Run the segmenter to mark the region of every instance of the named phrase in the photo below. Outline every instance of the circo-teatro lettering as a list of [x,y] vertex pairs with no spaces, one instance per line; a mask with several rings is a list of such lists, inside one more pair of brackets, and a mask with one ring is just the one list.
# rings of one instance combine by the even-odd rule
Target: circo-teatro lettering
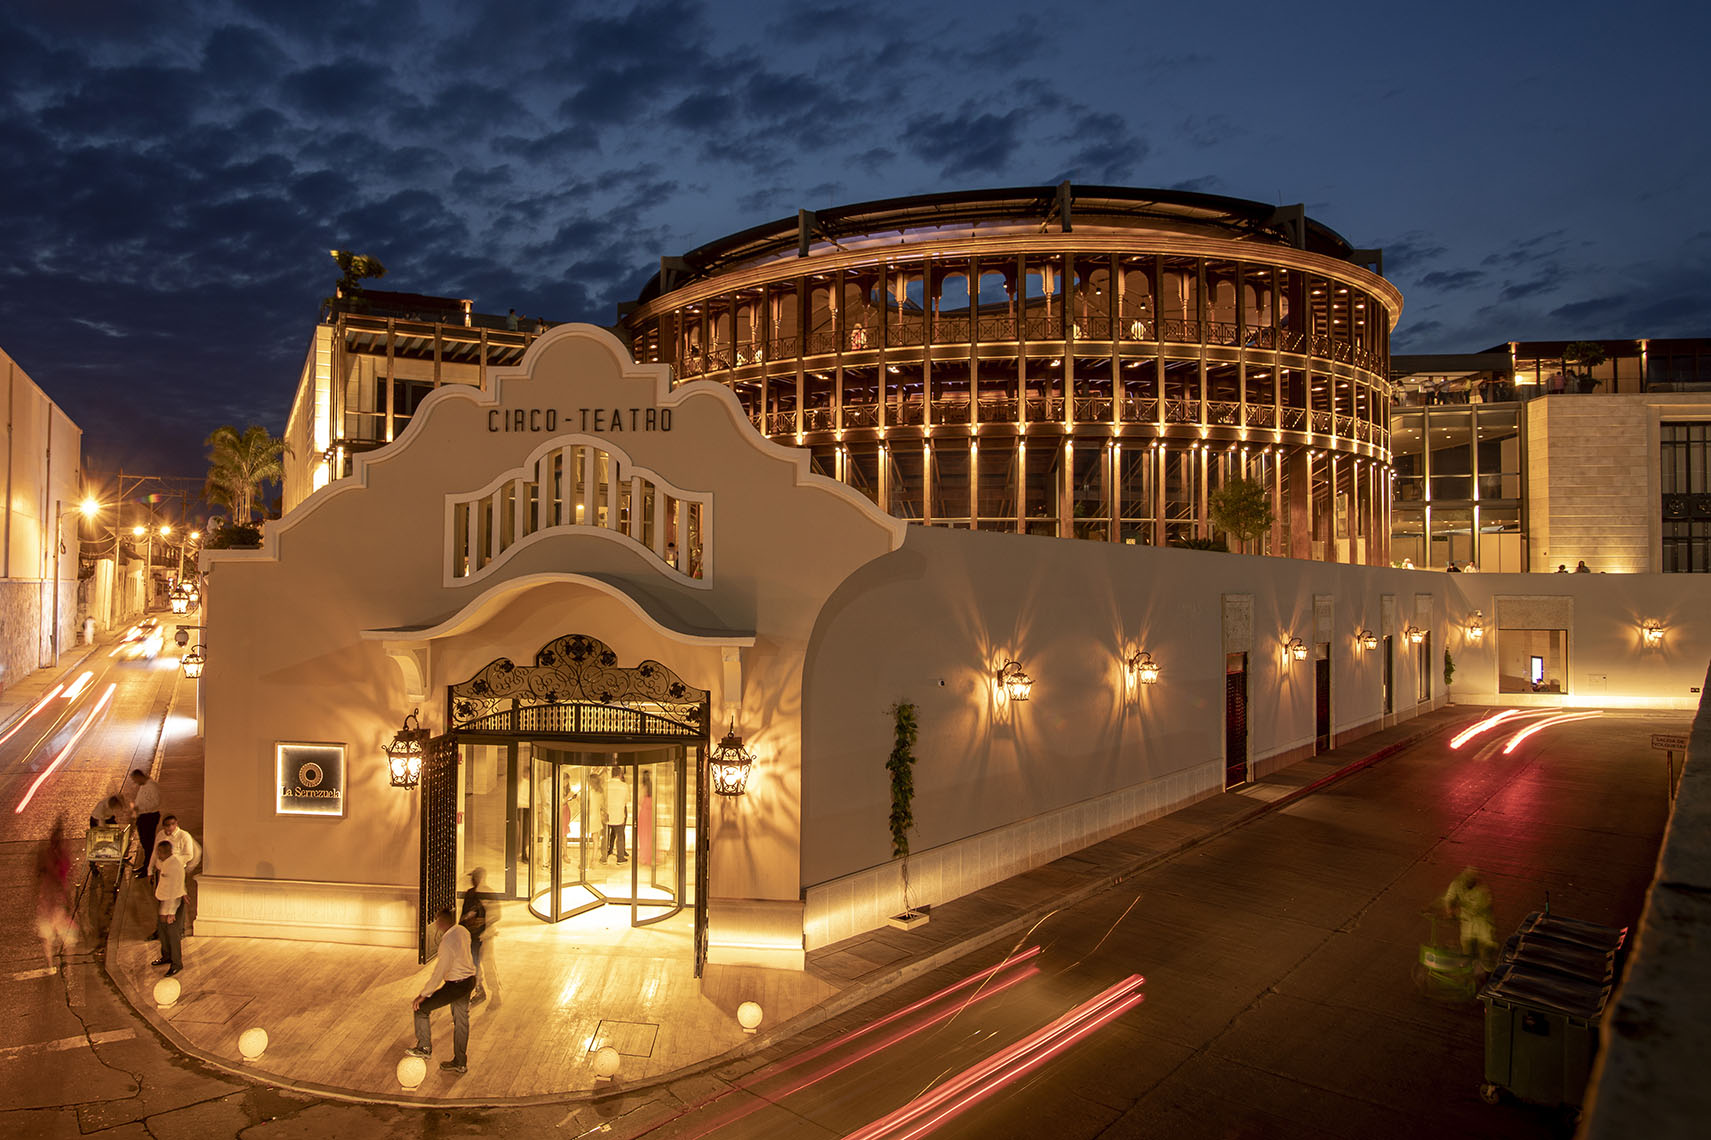
[[632,407],[594,408],[581,407],[562,410],[550,408],[489,409],[486,429],[491,433],[556,433],[562,424],[574,430],[611,434],[630,432],[670,432],[672,428],[672,409]]

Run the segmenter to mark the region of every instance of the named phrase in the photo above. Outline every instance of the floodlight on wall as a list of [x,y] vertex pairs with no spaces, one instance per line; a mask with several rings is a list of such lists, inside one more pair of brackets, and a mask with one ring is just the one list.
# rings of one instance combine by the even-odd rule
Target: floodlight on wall
[[1372,630],[1362,628],[1356,636],[1361,650],[1370,651],[1377,649],[1379,645],[1379,638]]
[[181,658],[185,677],[191,679],[196,679],[200,677],[206,660],[202,645],[196,644]]
[[1404,635],[1410,644],[1418,645],[1424,642],[1426,635],[1426,630],[1410,625],[1404,631]]
[[997,685],[1001,694],[1010,702],[1026,701],[1030,699],[1033,680],[1023,669],[1020,663],[1012,659],[1006,661],[997,674]]
[[1129,672],[1134,681],[1148,685],[1155,684],[1159,680],[1160,668],[1148,652],[1138,650],[1127,662]]
[[1477,644],[1482,642],[1485,630],[1482,611],[1476,610],[1470,615],[1465,628],[1467,638],[1470,643]]
[[1644,645],[1649,648],[1654,648],[1660,645],[1663,639],[1665,628],[1660,622],[1653,620],[1647,620],[1642,625],[1642,633]]
[[1298,637],[1292,637],[1285,643],[1284,648],[1289,658],[1293,660],[1306,660],[1309,654],[1309,648],[1305,642]]
[[403,725],[394,738],[384,749],[388,760],[391,786],[409,789],[417,787],[420,781],[425,754],[425,744],[430,734],[420,726],[417,707],[405,718]]
[[714,793],[722,796],[735,797],[744,795],[755,758],[754,754],[744,746],[743,738],[735,732],[733,718],[727,733],[710,753],[709,760],[710,774]]

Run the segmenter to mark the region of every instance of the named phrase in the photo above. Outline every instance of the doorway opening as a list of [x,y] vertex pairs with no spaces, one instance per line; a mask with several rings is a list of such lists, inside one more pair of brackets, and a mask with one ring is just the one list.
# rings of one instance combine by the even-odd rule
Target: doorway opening
[[1232,653],[1226,655],[1225,745],[1226,755],[1225,789],[1235,788],[1248,780],[1247,732],[1247,653]]
[[[583,635],[566,635],[539,650],[532,667],[499,658],[465,682],[448,686],[446,734],[431,741],[423,773],[421,909],[426,916],[452,900],[478,870],[485,899],[524,901],[533,917],[552,924],[604,907],[626,907],[632,928],[657,924],[693,907],[697,976],[705,960],[707,879],[706,772],[709,694],[682,681],[673,671],[653,660],[625,669],[606,645]],[[421,957],[432,954],[424,920]]]
[[664,921],[695,901],[695,799],[689,749],[685,746],[601,748],[563,741],[514,740],[459,736],[462,783],[457,844],[460,879],[467,886],[473,872],[482,871],[484,896],[496,899],[524,900],[536,919],[556,923],[602,906],[629,906],[634,927]]

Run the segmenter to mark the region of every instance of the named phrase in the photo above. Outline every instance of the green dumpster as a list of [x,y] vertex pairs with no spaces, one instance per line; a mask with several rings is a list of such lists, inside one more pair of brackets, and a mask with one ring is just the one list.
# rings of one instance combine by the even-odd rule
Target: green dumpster
[[1486,1009],[1486,1064],[1481,1096],[1494,1103],[1503,1089],[1520,1099],[1543,1105],[1580,1106],[1598,1043],[1599,1023],[1610,992],[1609,984],[1580,980],[1518,960],[1500,964],[1479,995]]

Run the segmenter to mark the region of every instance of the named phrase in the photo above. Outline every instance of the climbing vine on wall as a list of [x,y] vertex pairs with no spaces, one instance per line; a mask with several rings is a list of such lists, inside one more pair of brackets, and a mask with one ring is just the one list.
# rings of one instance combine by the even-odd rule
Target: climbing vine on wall
[[887,764],[891,788],[891,808],[889,821],[893,857],[906,857],[909,853],[908,834],[914,823],[912,811],[913,787],[912,768],[915,762],[913,749],[918,737],[917,710],[913,702],[901,701],[890,708],[894,719],[894,742]]

